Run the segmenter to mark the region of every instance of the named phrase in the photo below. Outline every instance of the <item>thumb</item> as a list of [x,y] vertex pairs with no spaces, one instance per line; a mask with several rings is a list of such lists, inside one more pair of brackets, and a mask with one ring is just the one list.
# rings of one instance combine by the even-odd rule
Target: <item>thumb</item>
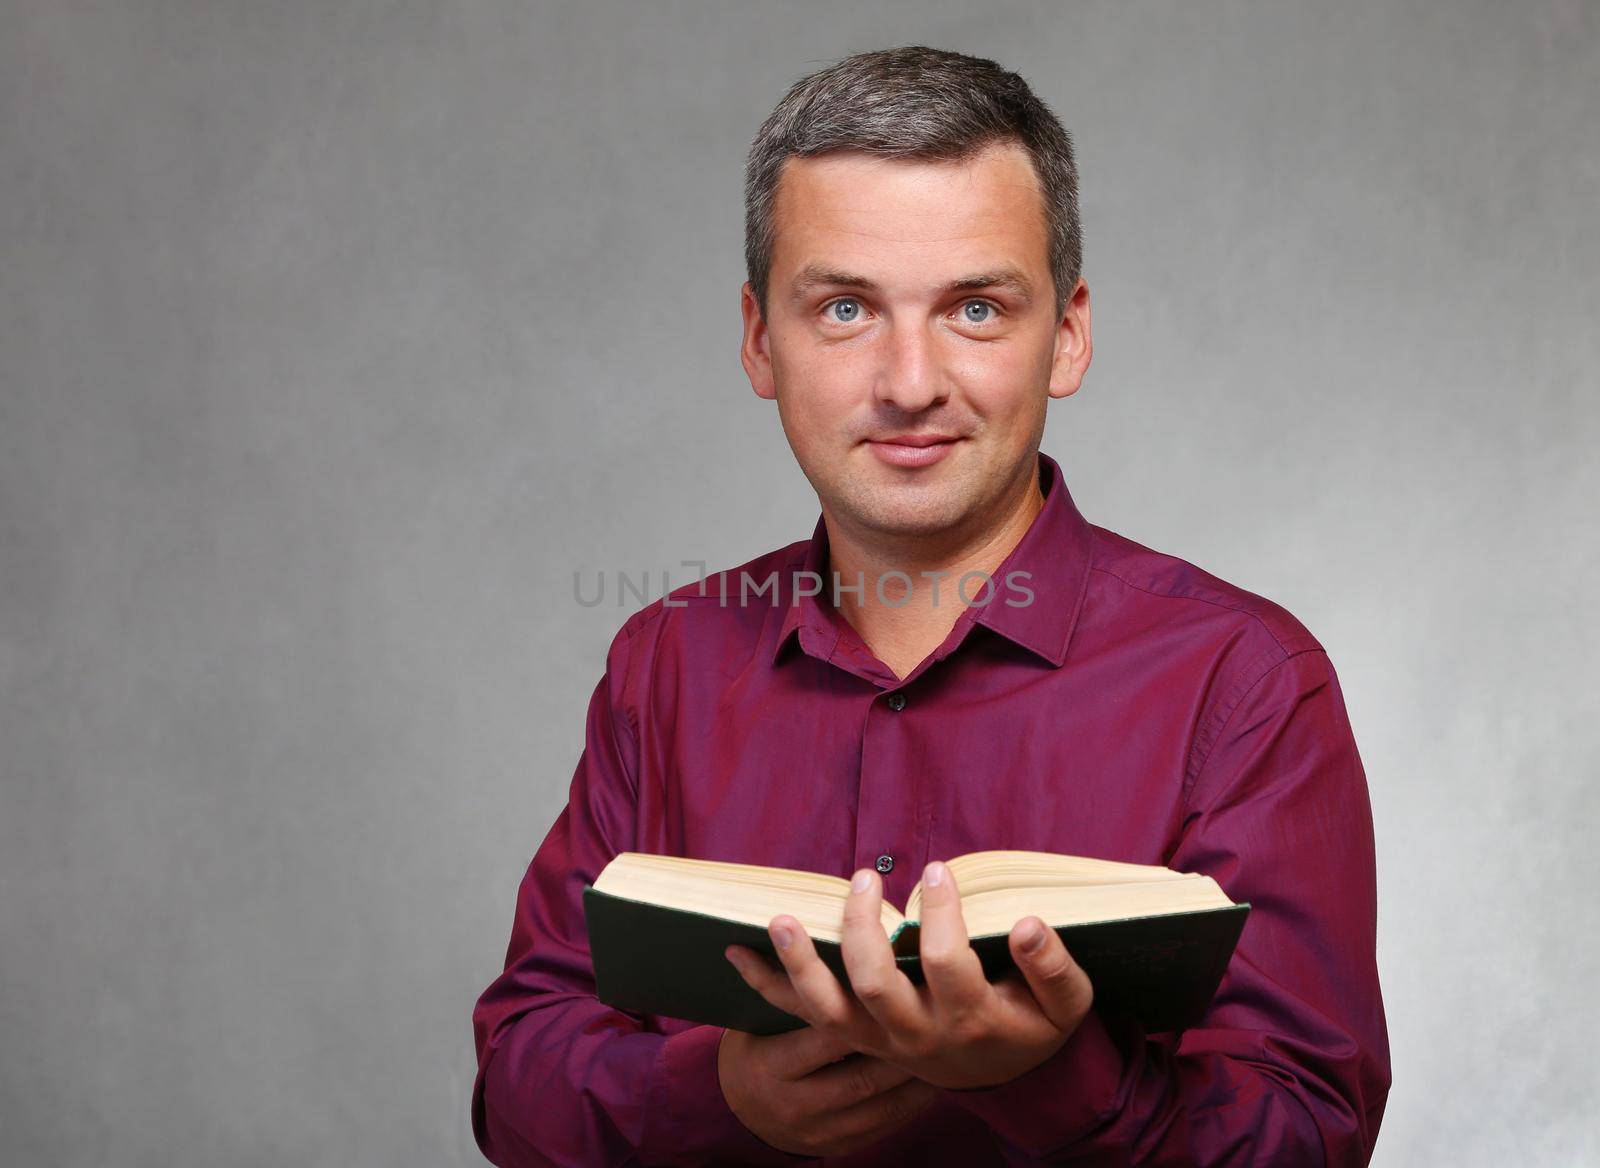
[[[1093,1002],[1093,987],[1087,975],[1068,952],[1058,933],[1045,925],[1038,916],[1027,916],[1013,926],[1009,940],[1011,953],[1042,1011],[1059,1030],[1069,1034],[1075,1030]],[[1030,950],[1027,943],[1031,941],[1036,947]]]

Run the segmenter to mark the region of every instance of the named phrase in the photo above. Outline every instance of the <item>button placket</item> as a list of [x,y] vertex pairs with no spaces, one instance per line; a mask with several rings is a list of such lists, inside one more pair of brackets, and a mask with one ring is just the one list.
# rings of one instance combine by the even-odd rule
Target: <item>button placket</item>
[[920,847],[917,808],[907,803],[904,779],[909,760],[911,724],[901,716],[909,702],[903,690],[880,690],[870,696],[863,720],[857,810],[855,868],[871,867],[879,873],[885,897],[892,904],[901,905],[915,876],[903,861]]

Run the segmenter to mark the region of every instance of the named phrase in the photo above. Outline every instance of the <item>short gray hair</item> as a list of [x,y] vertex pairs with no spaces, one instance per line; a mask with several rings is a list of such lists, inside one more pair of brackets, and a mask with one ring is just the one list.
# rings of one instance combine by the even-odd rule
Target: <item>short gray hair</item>
[[858,53],[802,78],[791,87],[759,129],[749,152],[745,176],[745,253],[748,279],[765,319],[775,232],[773,213],[779,177],[786,159],[847,149],[885,158],[949,161],[965,160],[993,143],[1016,140],[1028,153],[1042,188],[1058,319],[1081,272],[1082,248],[1076,169],[1070,135],[1023,79],[988,59],[917,45]]

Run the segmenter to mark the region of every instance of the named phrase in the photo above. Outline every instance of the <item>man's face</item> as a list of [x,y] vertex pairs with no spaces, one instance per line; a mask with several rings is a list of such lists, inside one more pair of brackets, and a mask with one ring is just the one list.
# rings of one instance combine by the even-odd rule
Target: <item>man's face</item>
[[1033,474],[1049,396],[1065,397],[1077,389],[1090,357],[1088,289],[1080,279],[1061,318],[1056,318],[1043,199],[1028,156],[1020,145],[1006,142],[959,163],[883,160],[848,151],[787,160],[778,189],[766,319],[745,284],[743,361],[758,395],[776,399],[786,436],[829,516],[863,538],[980,531]]

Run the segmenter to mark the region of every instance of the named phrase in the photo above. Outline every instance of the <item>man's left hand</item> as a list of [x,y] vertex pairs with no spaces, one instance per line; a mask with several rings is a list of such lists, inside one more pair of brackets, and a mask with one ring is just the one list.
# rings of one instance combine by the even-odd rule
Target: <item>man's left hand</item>
[[[917,986],[898,968],[881,920],[882,887],[877,872],[864,867],[854,875],[866,878],[866,887],[847,896],[842,931],[842,953],[851,986],[845,987],[819,956],[800,922],[788,913],[773,917],[768,926],[783,967],[777,970],[757,951],[736,944],[724,950],[748,984],[772,1004],[843,1040],[856,1050],[883,1059],[934,1085],[965,1090],[1006,1082],[1043,1062],[1064,1045],[1090,1008],[1094,993],[1087,975],[1071,958],[1057,933],[1033,915],[1015,923],[1007,939],[1017,968],[992,983],[985,978],[979,957],[970,944],[953,876],[937,860],[924,871],[919,944],[925,985]],[[1033,952],[1026,948],[1030,939],[1039,944]]]

